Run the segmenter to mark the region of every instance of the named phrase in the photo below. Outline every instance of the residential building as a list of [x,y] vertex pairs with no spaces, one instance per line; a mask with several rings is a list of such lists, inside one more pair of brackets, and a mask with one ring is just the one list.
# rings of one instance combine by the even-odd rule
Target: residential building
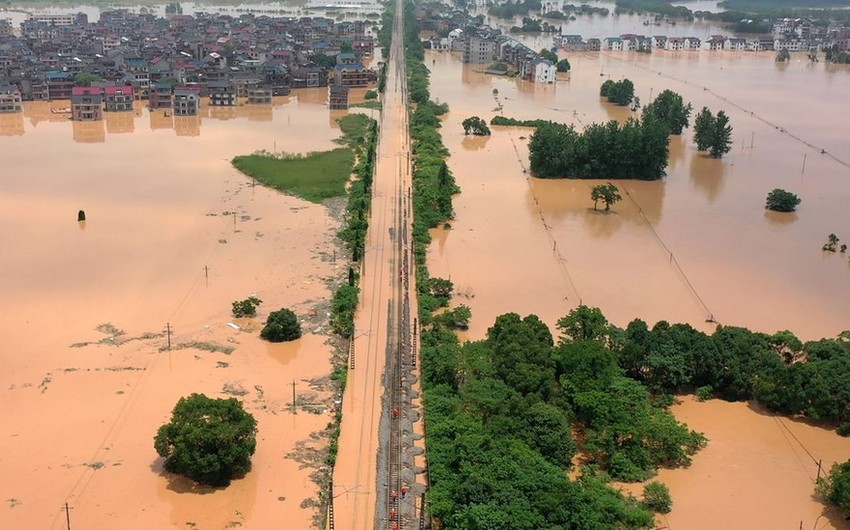
[[133,110],[134,95],[132,87],[128,86],[107,86],[103,88],[105,108],[105,112],[124,112]]
[[495,53],[496,47],[494,41],[488,38],[484,38],[474,35],[469,37],[465,40],[463,62],[469,64],[489,64],[493,62],[495,58]]
[[209,82],[206,85],[209,97],[209,102],[210,106],[235,106],[237,101],[235,86],[229,81],[221,80]]
[[0,113],[14,113],[22,111],[22,101],[21,94],[17,87],[9,85],[0,85]]
[[198,86],[182,86],[174,88],[173,99],[173,110],[175,116],[195,116],[198,114],[200,105],[200,96],[201,88]]
[[98,121],[102,119],[103,105],[103,95],[102,88],[98,87],[74,87],[71,96],[71,119],[77,121]]
[[344,110],[349,108],[349,86],[337,84],[332,84],[329,88],[329,108],[332,110]]
[[155,83],[150,87],[149,96],[149,108],[153,109],[164,108],[172,108],[172,86],[168,83]]
[[253,105],[267,105],[272,103],[273,90],[270,84],[259,84],[257,85],[252,85],[247,88],[247,103]]

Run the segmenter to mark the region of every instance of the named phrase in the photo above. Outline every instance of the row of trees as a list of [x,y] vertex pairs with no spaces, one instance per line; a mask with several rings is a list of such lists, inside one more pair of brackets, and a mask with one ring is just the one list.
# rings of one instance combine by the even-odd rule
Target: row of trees
[[723,110],[719,111],[715,117],[707,107],[703,107],[701,111],[696,116],[694,124],[694,140],[699,151],[707,151],[712,158],[720,158],[731,150],[732,141],[731,137],[732,129],[728,117]]
[[607,98],[608,102],[624,106],[630,105],[633,101],[635,97],[634,92],[634,85],[632,81],[626,78],[620,81],[607,80],[600,86],[600,96]]
[[543,124],[531,135],[529,143],[530,168],[535,175],[545,178],[563,177],[588,179],[593,178],[657,180],[663,177],[668,163],[669,147],[668,131],[665,125],[655,120],[645,119],[637,120],[631,118],[622,126],[614,119],[604,124],[590,124],[581,134],[571,126],[553,123]]

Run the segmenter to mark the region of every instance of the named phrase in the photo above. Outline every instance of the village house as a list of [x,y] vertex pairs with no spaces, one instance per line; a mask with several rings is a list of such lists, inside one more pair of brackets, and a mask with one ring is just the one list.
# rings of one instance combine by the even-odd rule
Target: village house
[[132,87],[128,86],[107,86],[103,88],[105,112],[114,112],[133,111],[134,94]]
[[22,111],[22,100],[20,91],[11,85],[0,85],[0,113],[14,113]]
[[329,108],[332,110],[345,110],[349,108],[349,86],[337,84],[333,84],[329,86]]
[[704,41],[702,45],[704,49],[712,51],[725,49],[726,37],[721,35],[713,35]]
[[172,86],[168,83],[155,83],[150,86],[148,107],[152,109],[167,108],[172,108]]
[[71,97],[71,119],[77,121],[97,121],[102,119],[103,95],[101,87],[73,87]]
[[198,86],[182,86],[175,87],[173,95],[173,112],[175,116],[197,116],[200,106],[200,98],[201,88]]

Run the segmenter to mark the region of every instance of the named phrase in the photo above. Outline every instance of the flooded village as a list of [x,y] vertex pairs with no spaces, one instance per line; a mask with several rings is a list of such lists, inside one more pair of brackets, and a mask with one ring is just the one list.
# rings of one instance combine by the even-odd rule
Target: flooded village
[[[176,528],[318,528],[321,520],[319,486],[335,399],[329,379],[336,340],[327,319],[333,289],[347,272],[337,260],[343,202],[316,205],[258,185],[231,167],[230,159],[259,150],[294,154],[332,149],[340,133],[337,119],[350,111],[378,115],[379,109],[356,108],[376,84],[381,53],[376,41],[379,5],[370,3],[343,17],[333,10],[320,16],[275,4],[283,13],[156,14],[104,9],[97,19],[76,9],[38,10],[15,25],[0,11],[0,217],[3,221],[0,285],[4,306],[1,399],[6,421],[0,449],[6,476],[0,480],[1,528],[65,528],[68,512],[75,528]],[[787,328],[804,341],[836,336],[850,327],[850,265],[846,254],[821,251],[830,233],[850,241],[850,105],[843,104],[850,81],[850,66],[824,61],[824,48],[848,49],[850,29],[774,20],[769,37],[736,36],[715,21],[696,20],[647,29],[642,15],[577,15],[549,33],[512,31],[524,18],[496,19],[483,4],[466,12],[430,4],[421,9],[432,100],[449,105],[440,130],[461,193],[454,198],[455,217],[435,231],[427,262],[432,275],[454,282],[454,303],[470,306],[473,316],[464,340],[480,340],[500,313],[536,314],[550,326],[580,304],[599,307],[611,323],[623,328],[632,320],[683,322],[710,333],[718,323],[771,333]],[[669,486],[675,507],[657,522],[669,528],[848,528],[847,520],[813,493],[818,469],[850,459],[849,440],[804,419],[778,416],[752,403],[682,398],[671,410],[710,441],[686,469],[661,470],[658,479]],[[598,96],[602,81],[629,78],[644,105],[667,88],[698,108],[724,109],[734,129],[734,147],[722,160],[697,152],[691,129],[671,138],[668,174],[661,181],[616,181],[624,198],[609,216],[594,211],[589,190],[601,181],[536,179],[528,173],[530,128],[493,126],[491,136],[466,136],[460,123],[471,116],[550,120],[575,126],[639,116],[641,110],[609,104]],[[226,489],[205,488],[163,471],[151,441],[178,398],[192,392],[239,398],[260,423],[252,471]],[[260,317],[281,306],[294,308],[306,332],[296,343],[270,344],[259,339],[260,319],[234,319],[230,302],[254,294],[263,300]],[[766,212],[763,198],[773,188],[789,189],[803,199],[795,213]],[[570,61],[569,73],[539,54],[542,47]],[[331,109],[330,86],[343,87],[344,103]],[[774,60],[783,48],[791,52],[790,61]]]

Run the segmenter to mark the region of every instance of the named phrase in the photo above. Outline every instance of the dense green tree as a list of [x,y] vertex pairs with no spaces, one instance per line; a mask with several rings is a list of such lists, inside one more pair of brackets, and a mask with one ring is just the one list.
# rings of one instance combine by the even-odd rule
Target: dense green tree
[[462,304],[454,308],[435,315],[434,319],[434,323],[446,326],[453,329],[468,329],[470,320],[472,316],[471,309],[467,306]]
[[611,205],[622,200],[622,196],[619,193],[618,189],[613,183],[609,183],[605,184],[601,184],[593,187],[591,191],[591,198],[594,202],[594,210],[597,210],[597,204],[601,199],[605,205],[605,212],[610,211]]
[[607,98],[608,102],[617,104],[621,106],[626,106],[631,104],[634,99],[634,85],[632,81],[626,78],[620,81],[607,80],[600,86],[600,96]]
[[850,460],[841,464],[834,464],[827,476],[822,479],[818,486],[819,491],[829,503],[839,507],[844,513],[847,518],[850,518]]
[[301,337],[301,330],[300,325],[296,316],[291,310],[284,308],[270,313],[264,326],[260,333],[260,337],[271,342],[282,342],[295,340]]
[[179,400],[172,413],[170,422],[160,427],[154,439],[154,446],[158,454],[165,459],[164,467],[167,471],[183,475],[203,484],[215,486],[227,486],[233,478],[246,473],[250,468],[250,459],[256,449],[256,421],[250,414],[244,411],[240,402],[235,399],[211,399],[202,394],[192,394]]
[[715,117],[707,107],[703,107],[696,117],[694,125],[694,140],[699,151],[707,151],[712,158],[720,158],[731,150],[732,139],[731,138],[732,128],[729,123],[729,119],[724,111],[719,111]]
[[359,290],[357,286],[349,284],[345,284],[340,286],[335,292],[331,304],[331,324],[335,333],[346,338],[351,338],[354,327],[354,318],[358,302]]
[[767,195],[765,208],[771,210],[782,212],[793,212],[800,203],[801,199],[797,195],[782,189],[777,188],[773,190]]
[[689,118],[693,106],[689,103],[685,105],[682,97],[678,94],[669,90],[664,90],[643,110],[643,118],[656,120],[664,124],[672,135],[680,135],[684,129],[689,125]]
[[255,296],[250,296],[242,301],[234,301],[232,304],[232,312],[233,316],[238,318],[243,317],[251,317],[256,316],[256,309],[263,301]]
[[669,135],[664,125],[652,120],[639,120],[630,119],[621,125],[613,120],[603,124],[590,124],[580,134],[571,126],[541,122],[529,140],[529,155],[531,171],[538,177],[599,178],[619,179],[630,178],[652,180],[661,178],[668,163],[669,151]]
[[463,120],[462,125],[465,135],[490,136],[491,132],[486,122],[481,118],[477,116],[473,116]]
[[791,57],[790,53],[787,49],[783,49],[778,52],[777,53],[775,59],[776,62],[785,62],[790,61]]
[[569,60],[566,58],[559,60],[556,64],[556,68],[557,72],[568,72],[571,70],[571,66]]
[[557,324],[557,328],[562,334],[560,338],[561,342],[569,340],[606,340],[609,330],[609,326],[607,320],[599,308],[586,306],[582,304],[572,310],[564,317],[558,320]]
[[731,150],[732,140],[732,128],[729,123],[729,119],[725,112],[721,110],[717,114],[715,118],[713,140],[708,152],[712,158],[720,158]]
[[694,140],[699,151],[705,151],[709,149],[713,142],[714,128],[714,118],[712,113],[707,107],[703,107],[697,115],[695,119],[694,128]]
[[312,55],[311,59],[314,64],[319,67],[331,69],[336,65],[336,57],[327,55],[322,53],[316,53]]
[[555,64],[559,61],[558,57],[556,53],[546,48],[542,48],[539,52],[540,57],[551,62]]

